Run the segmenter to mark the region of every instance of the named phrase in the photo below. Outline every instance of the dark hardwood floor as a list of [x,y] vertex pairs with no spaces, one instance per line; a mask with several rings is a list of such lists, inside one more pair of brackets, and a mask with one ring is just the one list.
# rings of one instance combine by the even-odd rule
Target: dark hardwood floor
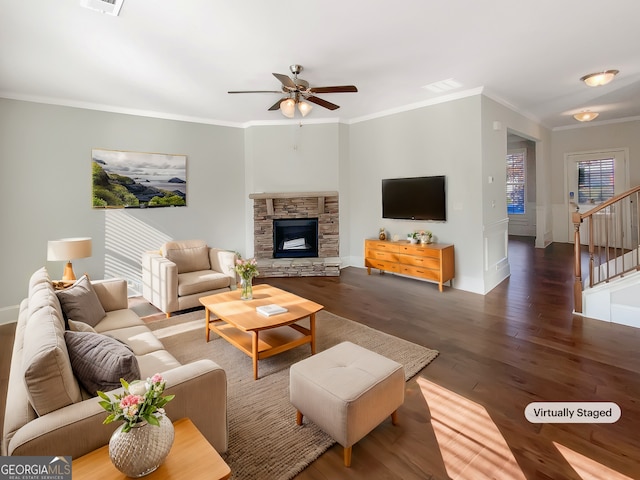
[[[573,315],[573,244],[553,244],[545,249],[534,249],[532,238],[512,237],[509,244],[511,277],[485,296],[447,288],[441,294],[435,285],[393,275],[367,274],[365,269],[345,268],[339,278],[305,278],[261,279],[325,305],[326,310],[439,351],[441,355],[408,383],[405,403],[400,412],[398,427],[387,421],[354,446],[352,468],[342,466],[342,448],[337,444],[295,478],[301,480],[366,479],[562,479],[582,480],[591,479],[640,478],[640,330]],[[616,424],[531,424],[524,418],[525,405],[535,401],[597,401],[615,402],[622,408],[622,417]]]
[[[296,480],[375,479],[568,479],[575,480],[640,478],[640,330],[572,315],[572,273],[573,245],[555,243],[545,249],[534,249],[532,238],[512,237],[508,246],[512,276],[485,296],[448,288],[440,294],[436,285],[393,275],[367,274],[364,268],[343,268],[340,277],[281,278],[257,279],[256,283],[267,282],[323,304],[328,311],[439,351],[441,355],[407,383],[405,404],[401,408],[397,427],[386,421],[353,447],[352,468],[343,467],[342,448],[337,444],[297,476]],[[622,409],[622,417],[615,424],[531,424],[524,418],[525,405],[535,401],[613,401]],[[0,404],[4,403],[12,327],[0,325]]]

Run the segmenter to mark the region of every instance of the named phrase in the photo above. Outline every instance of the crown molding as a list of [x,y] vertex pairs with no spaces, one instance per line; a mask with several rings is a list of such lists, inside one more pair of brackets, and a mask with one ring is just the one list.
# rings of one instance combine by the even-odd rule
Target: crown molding
[[431,99],[386,110],[381,111],[373,114],[359,117],[352,119],[347,122],[349,124],[354,124],[374,119],[388,116],[425,107],[449,102],[455,100],[482,94],[484,87],[480,87],[450,94]]
[[16,94],[12,92],[4,92],[0,91],[0,97],[15,100],[75,108],[138,116],[177,121],[241,128],[243,124],[240,123],[182,115],[173,114],[162,112],[142,110],[87,102],[81,102],[63,99]]
[[577,129],[614,124],[625,123],[629,122],[640,121],[640,116],[634,116],[632,117],[628,117],[616,119],[605,120],[588,122],[584,122],[579,124],[562,126],[552,128],[552,131],[560,131]]

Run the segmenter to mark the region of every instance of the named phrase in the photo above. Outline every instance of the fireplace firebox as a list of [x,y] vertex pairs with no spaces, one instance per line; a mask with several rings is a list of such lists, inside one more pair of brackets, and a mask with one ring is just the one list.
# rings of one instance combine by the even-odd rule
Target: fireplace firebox
[[279,219],[273,220],[273,258],[289,258],[312,257],[318,257],[318,218],[304,218],[302,219]]

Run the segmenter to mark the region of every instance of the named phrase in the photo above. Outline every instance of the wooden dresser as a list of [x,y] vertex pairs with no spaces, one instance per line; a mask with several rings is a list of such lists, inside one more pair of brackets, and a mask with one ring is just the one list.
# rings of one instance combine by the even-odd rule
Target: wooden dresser
[[375,239],[365,239],[365,264],[369,275],[372,268],[379,269],[382,273],[386,271],[430,280],[438,282],[440,291],[443,291],[443,283],[449,281],[451,286],[451,280],[455,277],[454,254],[454,245],[434,243],[425,245],[417,244],[411,244],[406,241],[383,241]]

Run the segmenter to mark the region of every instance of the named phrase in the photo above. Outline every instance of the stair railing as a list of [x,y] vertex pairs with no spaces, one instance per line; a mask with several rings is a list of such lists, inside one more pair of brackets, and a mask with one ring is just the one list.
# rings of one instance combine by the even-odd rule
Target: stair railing
[[608,282],[618,277],[622,277],[629,272],[640,270],[639,246],[640,238],[640,185],[626,192],[616,196],[592,209],[584,213],[572,212],[572,221],[574,225],[574,307],[576,312],[582,313],[582,298],[583,286],[581,260],[581,242],[580,227],[586,220],[586,235],[588,239],[589,270],[588,275],[589,287]]

